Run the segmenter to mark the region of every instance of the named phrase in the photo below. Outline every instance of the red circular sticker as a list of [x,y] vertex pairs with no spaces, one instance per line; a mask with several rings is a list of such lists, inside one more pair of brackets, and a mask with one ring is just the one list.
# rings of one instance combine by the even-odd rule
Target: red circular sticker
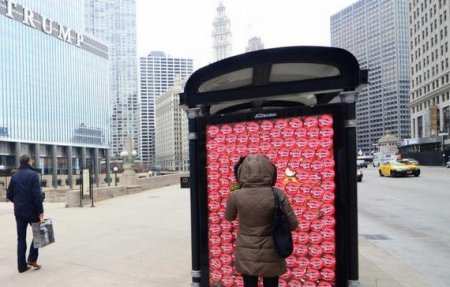
[[324,215],[327,216],[334,215],[335,211],[335,209],[334,205],[330,204],[325,204],[320,208],[320,212]]
[[310,281],[315,282],[319,280],[320,278],[320,274],[318,270],[310,268],[308,268],[306,272],[306,278]]
[[322,236],[324,240],[334,241],[335,239],[335,232],[334,230],[330,228],[327,228],[322,231],[321,232]]
[[231,255],[227,254],[222,254],[222,257],[221,255],[220,259],[224,266],[225,265],[231,265],[233,260]]
[[322,241],[322,235],[320,233],[316,232],[312,232],[309,234],[310,242],[313,244],[320,244]]
[[299,139],[306,138],[307,134],[307,129],[302,127],[303,128],[299,128],[294,131],[295,136]]
[[334,228],[334,227],[336,223],[336,221],[334,217],[330,216],[324,216],[322,219],[322,223],[324,227],[327,227]]
[[283,129],[281,132],[281,133],[284,138],[290,138],[294,136],[294,132],[295,130],[291,128],[285,128],[287,129]]
[[212,257],[216,257],[216,258],[220,256],[222,252],[221,248],[218,246],[214,246],[210,247],[210,253]]
[[230,256],[233,252],[233,245],[230,243],[224,243],[222,246],[222,250],[224,254],[229,254]]
[[210,261],[211,268],[214,270],[220,270],[222,266],[222,263],[220,259],[216,258],[212,258]]
[[321,247],[323,251],[323,253],[327,254],[331,254],[334,255],[335,253],[335,244],[332,242],[328,241],[324,241],[321,245]]
[[298,264],[298,267],[301,269],[306,269],[309,265],[309,259],[305,257],[302,257],[297,260]]
[[336,258],[332,255],[327,254],[322,257],[323,265],[327,268],[329,268],[334,269],[336,264]]
[[273,127],[273,123],[270,121],[263,121],[261,124],[261,129],[265,131],[270,131]]
[[288,257],[286,260],[287,267],[290,268],[294,268],[298,266],[298,264],[297,260],[293,257]]
[[216,224],[211,224],[209,227],[209,231],[211,236],[219,236],[221,233],[221,229],[220,225]]
[[304,120],[304,126],[309,127],[307,128],[317,127],[318,125],[318,118],[314,116],[310,116],[312,117],[306,117]]
[[304,245],[308,243],[309,241],[309,234],[305,232],[299,232],[298,235],[298,243]]
[[325,127],[320,130],[320,136],[325,138],[329,138],[333,137],[334,133],[334,130],[332,128],[328,127],[329,128]]
[[219,132],[219,128],[216,126],[209,126],[207,129],[207,134],[209,137],[213,137],[217,135]]
[[306,220],[301,220],[299,224],[299,230],[303,232],[308,232],[310,230],[310,226],[311,222]]
[[333,120],[332,116],[328,115],[321,115],[318,120],[320,128],[321,127],[331,127],[333,124]]
[[237,124],[233,126],[235,127],[233,129],[236,134],[240,134],[244,132],[245,132],[246,129],[245,124],[239,123],[241,124]]
[[[308,128],[307,130],[307,134],[308,138],[312,139],[316,139],[318,138],[320,133],[320,129],[315,127],[311,127],[313,128]],[[317,144],[316,147],[319,144],[317,140]]]
[[320,245],[314,245],[316,244],[312,245],[311,245],[308,247],[309,255],[313,257],[318,257],[322,255],[324,251]]
[[289,121],[289,126],[295,129],[302,127],[303,127],[303,121],[299,118],[294,118]]
[[324,227],[321,220],[314,220],[311,224],[311,230],[316,232],[320,232]]
[[288,125],[288,121],[284,119],[280,119],[275,121],[275,126],[273,126],[277,129],[282,130],[280,129],[285,129]]
[[321,278],[326,281],[330,282],[334,281],[335,277],[335,273],[332,269],[326,268],[325,268],[321,270],[320,275],[321,273]]
[[259,131],[260,127],[259,126],[256,122],[251,122],[247,124],[247,130],[252,133],[254,133],[258,131]]
[[229,125],[223,125],[220,130],[221,130],[222,134],[227,135],[232,133],[233,131],[232,127]]
[[249,140],[249,136],[247,134],[243,133],[241,135],[240,133],[237,137],[237,140],[238,144],[247,144]]
[[321,258],[319,257],[314,257],[310,259],[310,267],[313,269],[319,270],[323,268],[323,262]]
[[320,138],[319,141],[319,146],[322,148],[327,149],[331,149],[331,148],[333,145],[333,140],[330,138]]
[[308,252],[308,249],[306,245],[296,245],[294,249],[294,254],[298,257],[303,257],[307,256]]

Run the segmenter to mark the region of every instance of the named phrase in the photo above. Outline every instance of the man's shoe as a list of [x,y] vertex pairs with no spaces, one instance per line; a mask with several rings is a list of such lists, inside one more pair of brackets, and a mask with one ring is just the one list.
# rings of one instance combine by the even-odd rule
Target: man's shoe
[[21,270],[19,270],[19,273],[23,273],[31,269],[31,268],[27,266],[25,269]]
[[36,263],[38,262],[28,262],[27,264],[30,266],[34,267],[35,270],[37,270],[41,269],[42,266],[38,264]]

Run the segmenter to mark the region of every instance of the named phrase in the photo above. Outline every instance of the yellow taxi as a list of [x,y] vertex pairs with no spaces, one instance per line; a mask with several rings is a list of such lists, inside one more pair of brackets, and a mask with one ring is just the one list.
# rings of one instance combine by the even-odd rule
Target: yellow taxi
[[417,177],[420,176],[420,168],[416,165],[414,164],[397,161],[389,161],[387,162],[383,162],[379,167],[379,172],[380,176],[388,176],[392,177],[405,176],[413,176]]

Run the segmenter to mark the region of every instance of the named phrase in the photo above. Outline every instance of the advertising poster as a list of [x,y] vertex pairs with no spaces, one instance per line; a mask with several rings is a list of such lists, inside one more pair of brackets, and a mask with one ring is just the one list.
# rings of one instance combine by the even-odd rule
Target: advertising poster
[[332,116],[328,114],[323,115],[264,120],[259,120],[207,126],[207,183],[208,205],[209,273],[210,287],[242,287],[243,283],[241,276],[236,272],[233,264],[235,243],[239,225],[237,221],[230,223],[223,218],[228,197],[236,182],[234,177],[233,168],[240,157],[250,154],[264,154],[277,166],[278,172],[277,187],[284,191],[290,202],[300,223],[299,228],[293,233],[294,243],[294,252],[287,260],[288,272],[280,278],[280,287],[328,287],[336,285],[335,218],[335,162],[333,150],[334,129]]

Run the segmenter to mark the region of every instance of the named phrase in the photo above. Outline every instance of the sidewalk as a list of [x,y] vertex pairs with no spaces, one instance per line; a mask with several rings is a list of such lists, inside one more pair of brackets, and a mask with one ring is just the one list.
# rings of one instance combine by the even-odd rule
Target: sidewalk
[[415,270],[412,269],[397,258],[387,253],[374,245],[367,240],[359,238],[359,261],[360,279],[361,287],[427,287],[432,286],[425,283],[424,279],[420,277]]
[[[29,272],[19,275],[16,270],[16,241],[15,228],[11,205],[7,203],[0,203],[0,224],[2,232],[0,239],[0,281],[2,287],[61,287],[131,286],[178,287],[190,286],[191,279],[189,201],[188,191],[180,190],[177,185],[118,198],[96,204],[97,208],[67,209],[61,204],[46,204],[46,214],[55,219],[56,244],[41,250],[42,270]],[[397,259],[381,250],[366,240],[360,239],[360,281],[362,287],[424,287],[428,286],[410,269]]]

